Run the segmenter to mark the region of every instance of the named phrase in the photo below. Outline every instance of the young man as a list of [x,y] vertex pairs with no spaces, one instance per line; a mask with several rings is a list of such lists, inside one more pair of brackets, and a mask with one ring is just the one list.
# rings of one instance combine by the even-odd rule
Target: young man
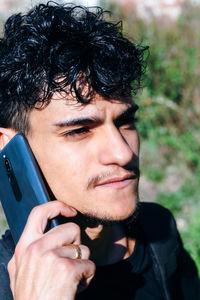
[[[135,124],[135,113],[138,107],[131,98],[140,86],[141,76],[144,72],[143,59],[145,48],[137,47],[122,35],[120,27],[105,20],[103,11],[99,8],[92,12],[87,9],[70,5],[64,6],[50,3],[46,5],[38,5],[26,15],[14,15],[5,24],[5,33],[0,45],[0,144],[2,149],[17,132],[25,134],[52,192],[53,201],[35,208],[31,213],[24,231],[15,249],[9,230],[3,237],[0,244],[0,298],[6,300],[49,299],[135,299],[167,299],[199,299],[199,288],[196,268],[193,262],[183,248],[173,218],[167,210],[154,204],[138,204],[139,158],[139,140]],[[45,233],[46,221],[60,214],[66,218],[66,222]]]

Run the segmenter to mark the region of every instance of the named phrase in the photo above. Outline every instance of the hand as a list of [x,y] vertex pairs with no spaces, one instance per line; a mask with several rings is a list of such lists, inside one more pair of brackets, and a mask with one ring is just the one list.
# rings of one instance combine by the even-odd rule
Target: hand
[[[57,226],[46,233],[44,233],[48,220],[53,218],[60,214],[66,217],[72,217],[76,215],[76,211],[70,207],[58,201],[53,201],[36,207],[32,210],[22,235],[16,247],[15,252],[8,265],[8,270],[10,278],[12,294],[15,300],[25,300],[29,299],[34,300],[63,300],[61,299],[70,300],[74,299],[80,282],[84,282],[85,286],[87,287],[95,273],[95,266],[93,262],[89,260],[90,253],[88,248],[81,244],[81,235],[79,226],[74,223],[68,223]],[[76,259],[76,253],[74,244],[79,245],[82,253],[82,259]]]

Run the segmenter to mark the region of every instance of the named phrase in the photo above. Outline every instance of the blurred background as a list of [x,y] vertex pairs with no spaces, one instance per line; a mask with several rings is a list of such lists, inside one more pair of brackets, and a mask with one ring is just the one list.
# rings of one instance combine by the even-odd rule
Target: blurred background
[[[72,2],[89,6],[99,5],[112,11],[114,20],[123,20],[123,32],[137,44],[148,45],[150,49],[147,71],[144,81],[144,88],[137,96],[135,100],[140,106],[139,119],[137,126],[141,137],[141,176],[140,193],[141,201],[151,201],[159,203],[170,209],[174,215],[185,246],[195,260],[200,272],[200,120],[200,37],[200,0],[186,0],[122,0],[108,1],[83,0]],[[21,0],[0,0],[0,27],[10,14],[21,11],[25,11],[41,1]],[[0,233],[4,232],[7,225],[2,211],[0,208]],[[61,1],[57,3],[63,3],[68,1]]]

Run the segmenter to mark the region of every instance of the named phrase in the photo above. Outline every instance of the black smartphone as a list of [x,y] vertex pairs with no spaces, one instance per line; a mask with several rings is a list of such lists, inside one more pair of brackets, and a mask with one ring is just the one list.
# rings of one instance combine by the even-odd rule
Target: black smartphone
[[[0,198],[5,215],[15,243],[17,243],[21,235],[27,221],[27,219],[33,207],[50,201],[50,198],[40,170],[35,158],[25,137],[21,134],[16,134],[2,150],[0,153]],[[48,229],[49,229],[59,224],[58,220],[55,218],[48,222]]]

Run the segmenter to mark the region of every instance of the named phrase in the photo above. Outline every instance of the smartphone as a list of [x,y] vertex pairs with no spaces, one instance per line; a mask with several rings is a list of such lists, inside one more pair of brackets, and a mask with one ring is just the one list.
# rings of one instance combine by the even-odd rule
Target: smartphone
[[[51,200],[47,191],[47,187],[43,176],[34,156],[26,139],[22,134],[16,134],[2,150],[0,153],[0,198],[5,215],[15,244],[17,243],[21,235],[27,221],[27,219],[33,207],[47,202]],[[48,229],[49,229],[59,224],[58,220],[55,218],[48,222]]]

